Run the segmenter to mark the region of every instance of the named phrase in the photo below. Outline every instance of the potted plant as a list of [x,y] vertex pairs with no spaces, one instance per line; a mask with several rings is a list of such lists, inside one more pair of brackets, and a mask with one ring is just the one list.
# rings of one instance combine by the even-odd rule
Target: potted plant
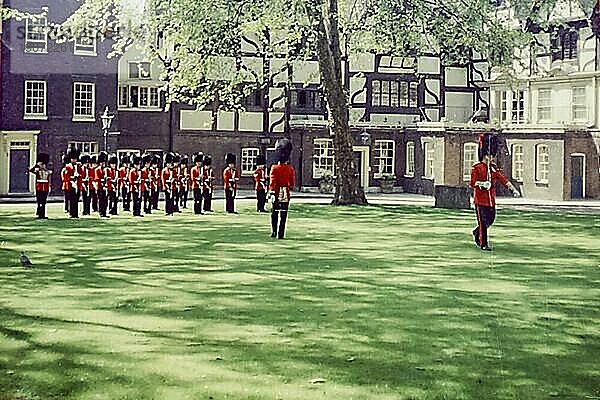
[[329,171],[324,171],[321,176],[321,177],[319,181],[319,191],[320,193],[329,194],[334,193],[335,187],[335,178],[333,174]]
[[382,174],[379,181],[380,181],[380,186],[382,194],[383,193],[393,193],[393,188],[396,181],[396,179],[395,175],[391,174]]

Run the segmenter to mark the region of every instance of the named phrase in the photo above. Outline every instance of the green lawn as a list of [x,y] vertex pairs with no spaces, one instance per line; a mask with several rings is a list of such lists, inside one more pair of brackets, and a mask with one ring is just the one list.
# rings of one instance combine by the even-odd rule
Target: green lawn
[[[59,399],[265,399],[300,400],[329,399],[600,399],[600,227],[597,216],[500,211],[491,235],[494,253],[482,253],[470,242],[475,213],[406,206],[333,208],[321,205],[293,204],[286,241],[270,239],[269,215],[256,215],[247,202],[237,216],[217,214],[196,218],[188,213],[169,218],[161,214],[140,219],[122,216],[105,221],[94,218],[68,221],[56,203],[50,207],[50,221],[34,221],[32,205],[0,207],[0,400]],[[26,270],[18,264],[19,251],[26,250],[36,267]]]

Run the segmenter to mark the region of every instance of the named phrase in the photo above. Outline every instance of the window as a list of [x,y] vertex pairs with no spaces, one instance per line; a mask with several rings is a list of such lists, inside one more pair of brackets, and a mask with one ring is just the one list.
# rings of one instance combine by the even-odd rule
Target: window
[[140,87],[139,90],[139,106],[142,107],[148,107],[149,101],[149,88],[145,87]]
[[304,90],[299,89],[291,91],[291,99],[292,107],[303,109],[314,109],[321,110],[323,107],[323,102],[322,97],[320,91],[316,90]]
[[119,108],[159,108],[160,106],[159,88],[155,87],[147,87],[134,85],[130,86],[119,86]]
[[159,102],[159,93],[158,88],[150,88],[150,101],[149,106],[152,107],[159,107],[160,103]]
[[24,118],[46,117],[46,81],[25,81],[25,94],[24,98],[25,102],[24,107]]
[[578,34],[577,30],[566,30],[561,28],[553,32],[551,38],[552,61],[558,60],[573,59],[577,58]]
[[406,143],[406,159],[405,176],[414,177],[415,167],[415,147],[414,142],[411,141]]
[[375,140],[375,169],[374,173],[375,177],[380,177],[385,174],[386,175],[394,175],[395,147],[395,142],[392,140]]
[[586,92],[586,87],[572,87],[572,119],[575,121],[583,121],[587,120],[587,115]]
[[[261,90],[256,90],[252,92],[244,99],[243,104],[247,109],[252,108],[258,108],[262,107],[263,103],[263,91]],[[296,95],[296,99],[297,101],[297,97]]]
[[471,170],[473,165],[477,162],[478,158],[478,143],[465,143],[463,149],[463,181],[470,181]]
[[504,91],[502,91],[500,95],[500,103],[501,117],[501,121],[507,121],[508,119],[508,92]]
[[434,160],[435,150],[433,142],[424,142],[424,178],[434,179]]
[[33,16],[26,19],[26,25],[25,44],[24,51],[27,53],[47,53],[47,18],[44,16]]
[[540,144],[536,146],[536,181],[540,183],[548,183],[549,171],[549,153],[547,145]]
[[374,80],[371,82],[372,96],[372,105],[375,107],[417,107],[417,91],[418,83],[414,82],[391,80]]
[[95,109],[95,85],[92,83],[85,83],[75,82],[74,85],[73,112],[73,119],[82,119],[91,120],[95,119],[94,111]]
[[242,175],[253,175],[254,171],[256,167],[256,157],[259,155],[260,149],[256,148],[243,148],[241,155],[241,165]]
[[129,79],[151,79],[151,70],[149,62],[129,62]]
[[512,178],[522,183],[523,179],[524,162],[523,157],[523,145],[518,144],[514,144],[512,147]]
[[86,35],[79,38],[76,38],[74,42],[74,55],[87,55],[96,56],[96,37],[92,35]]
[[128,90],[129,92],[129,87],[127,86],[119,86],[119,95],[118,99],[119,103],[118,102],[119,107],[128,107],[129,105],[129,95]]
[[524,91],[520,90],[518,91],[514,91],[511,93],[512,97],[511,122],[516,123],[525,123],[525,95]]
[[324,173],[334,174],[334,152],[332,139],[314,139],[313,156],[313,178],[321,178]]
[[551,122],[552,104],[552,89],[539,89],[538,94],[538,122]]
[[80,153],[84,153],[92,155],[98,153],[98,143],[96,142],[79,142],[71,141],[73,142],[69,142],[69,147],[74,146]]

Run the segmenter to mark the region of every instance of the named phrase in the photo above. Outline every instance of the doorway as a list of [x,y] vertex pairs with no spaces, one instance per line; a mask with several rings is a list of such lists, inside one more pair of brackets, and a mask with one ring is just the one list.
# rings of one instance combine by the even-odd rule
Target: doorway
[[363,189],[363,190],[367,188],[369,184],[369,162],[370,164],[369,154],[370,146],[353,146],[354,155],[355,161],[355,166],[356,170],[355,174],[359,177],[360,185]]
[[585,154],[571,154],[571,199],[583,199],[585,196]]
[[23,146],[14,146],[11,143],[10,154],[10,165],[9,193],[26,193],[30,192],[29,185],[29,175],[28,170],[30,166],[30,155],[29,142],[26,142],[26,148],[24,143]]

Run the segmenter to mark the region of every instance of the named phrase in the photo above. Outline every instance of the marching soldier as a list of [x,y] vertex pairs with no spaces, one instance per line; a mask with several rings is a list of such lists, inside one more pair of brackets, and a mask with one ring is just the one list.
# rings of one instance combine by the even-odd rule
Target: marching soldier
[[285,229],[291,194],[291,190],[295,183],[295,176],[294,169],[289,163],[292,146],[291,142],[287,139],[281,139],[276,142],[276,154],[278,163],[271,166],[269,191],[273,204],[272,209],[271,222],[272,232],[271,237],[280,239],[284,238]]
[[109,214],[114,216],[118,214],[117,210],[118,198],[118,194],[117,190],[118,186],[118,173],[116,168],[117,166],[118,159],[116,155],[112,155],[109,159],[109,168],[106,169],[107,175],[108,201]]
[[265,172],[265,168],[266,160],[264,155],[259,154],[256,159],[257,167],[254,173],[255,187],[257,199],[257,212],[266,212],[265,207],[266,199],[267,181]]
[[82,183],[81,176],[82,170],[78,164],[79,152],[76,148],[72,147],[67,152],[67,158],[70,162],[66,165],[65,170],[66,184],[63,188],[68,192],[69,204],[69,210],[70,218],[78,218],[78,210],[79,190],[82,189]]
[[97,160],[97,165],[94,172],[95,180],[94,178],[96,195],[98,203],[98,211],[101,218],[108,218],[107,214],[108,202],[108,193],[106,168],[106,164],[108,160],[108,154],[103,151],[98,154]]
[[132,166],[129,175],[129,187],[132,195],[133,201],[133,217],[142,217],[141,213],[142,201],[142,179],[140,170],[142,159],[139,155],[132,155]]
[[45,209],[48,195],[50,188],[50,180],[52,171],[47,168],[49,160],[49,155],[45,153],[38,154],[36,165],[30,168],[29,172],[35,175],[36,182],[35,180],[36,197],[37,209],[36,211],[37,219],[47,219]]
[[158,206],[161,180],[160,171],[158,167],[159,159],[159,155],[154,155],[151,162],[152,180],[152,190],[151,201],[153,210],[158,210]]
[[63,190],[64,198],[64,212],[69,214],[69,195],[68,191],[69,183],[69,178],[67,174],[67,169],[66,167],[69,161],[68,158],[68,154],[64,154],[62,157],[62,168],[60,173],[61,181],[61,189]]
[[479,149],[479,162],[472,167],[470,184],[474,191],[474,201],[476,212],[478,225],[473,231],[474,241],[481,250],[488,251],[492,250],[488,244],[488,237],[487,233],[488,229],[494,222],[496,213],[495,206],[496,193],[495,190],[495,185],[498,181],[512,192],[515,197],[521,196],[518,191],[500,171],[495,162],[498,146],[497,137],[491,134],[483,134],[480,136]]
[[121,157],[121,166],[119,169],[119,189],[122,197],[123,207],[123,211],[130,211],[131,195],[129,189],[129,184],[130,160],[129,156],[126,154]]
[[196,166],[192,167],[190,175],[194,201],[194,214],[198,215],[203,214],[202,210],[203,182],[203,168],[202,164],[203,160],[203,155],[200,151],[199,153],[195,154],[193,160]]
[[151,154],[145,154],[142,158],[144,166],[141,171],[141,190],[143,198],[144,210],[144,214],[151,214],[151,188],[152,184],[151,169],[150,164],[153,157]]
[[97,169],[98,165],[98,159],[97,155],[91,155],[90,160],[91,168],[93,172],[90,175],[91,185],[90,183],[91,206],[93,212],[98,212],[98,193],[97,182],[94,174]]
[[173,195],[173,212],[179,213],[180,211],[179,207],[180,191],[179,192],[181,178],[180,173],[180,164],[181,158],[179,154],[175,153],[173,157],[173,169],[172,167],[174,184]]
[[203,159],[203,167],[202,171],[203,181],[203,190],[204,212],[213,212],[212,207],[212,195],[214,187],[214,171],[212,167],[212,157],[209,155],[205,155]]
[[82,154],[80,158],[82,165],[82,181],[83,185],[82,194],[82,198],[83,208],[82,215],[90,215],[91,197],[91,190],[93,185],[94,175],[94,171],[90,164],[90,156],[86,154]]
[[190,187],[189,176],[188,158],[185,154],[181,159],[180,164],[180,203],[182,208],[187,208],[187,202],[189,187]]
[[173,215],[174,210],[173,209],[173,188],[175,187],[176,183],[174,179],[173,166],[173,160],[174,156],[172,152],[167,152],[164,157],[164,167],[161,173],[161,178],[163,190],[165,194],[165,211],[166,215]]
[[225,159],[227,166],[224,170],[223,174],[224,186],[226,202],[225,208],[227,213],[232,213],[236,214],[235,207],[235,198],[237,193],[239,178],[239,173],[235,167],[236,155],[231,153],[227,153]]

